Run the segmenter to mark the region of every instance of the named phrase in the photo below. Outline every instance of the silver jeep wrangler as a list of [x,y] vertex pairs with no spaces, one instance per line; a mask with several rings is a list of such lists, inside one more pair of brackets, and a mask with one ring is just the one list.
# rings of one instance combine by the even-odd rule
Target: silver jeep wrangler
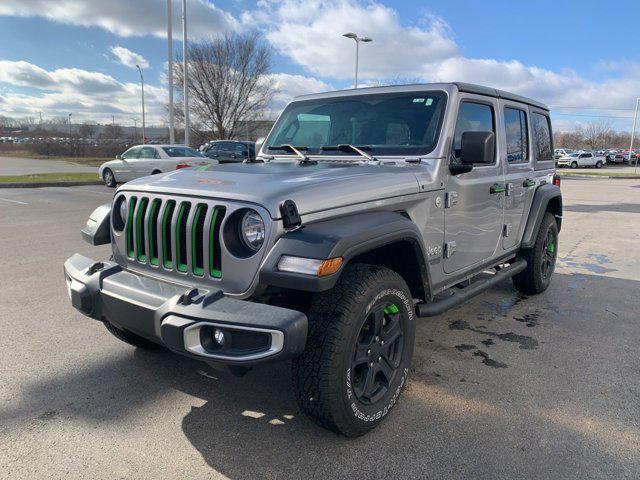
[[539,293],[548,288],[556,261],[563,206],[558,180],[555,176],[549,108],[539,102],[487,87],[458,83],[446,83],[357,89],[298,97],[285,108],[255,159],[238,164],[199,167],[135,180],[118,188],[111,204],[98,207],[81,233],[90,244],[112,244],[112,259],[99,262],[77,254],[65,261],[64,272],[73,307],[104,324],[117,338],[141,348],[165,347],[175,352],[241,373],[261,362],[290,359],[300,408],[320,425],[348,436],[358,436],[377,426],[393,408],[407,379],[412,356],[417,318],[435,316],[508,278],[525,294]]

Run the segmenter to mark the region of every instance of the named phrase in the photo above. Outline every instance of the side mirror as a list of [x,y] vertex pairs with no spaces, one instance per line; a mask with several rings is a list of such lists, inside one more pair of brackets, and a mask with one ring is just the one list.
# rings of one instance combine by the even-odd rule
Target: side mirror
[[468,131],[462,133],[461,144],[461,163],[464,165],[489,164],[493,164],[495,160],[495,135],[493,132],[481,131]]
[[115,158],[118,160],[123,160],[122,156],[121,154],[117,154]]

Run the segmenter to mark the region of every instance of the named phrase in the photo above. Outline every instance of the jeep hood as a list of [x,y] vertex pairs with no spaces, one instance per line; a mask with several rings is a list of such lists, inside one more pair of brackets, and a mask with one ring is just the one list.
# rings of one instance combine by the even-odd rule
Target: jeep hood
[[126,183],[120,190],[148,191],[166,194],[215,198],[263,205],[274,219],[280,218],[279,205],[289,199],[295,202],[301,215],[384,198],[419,193],[419,184],[416,177],[417,167],[411,164],[385,165],[340,164],[325,162],[308,165],[297,165],[291,162],[213,165],[205,168],[184,169],[165,174],[145,177]]

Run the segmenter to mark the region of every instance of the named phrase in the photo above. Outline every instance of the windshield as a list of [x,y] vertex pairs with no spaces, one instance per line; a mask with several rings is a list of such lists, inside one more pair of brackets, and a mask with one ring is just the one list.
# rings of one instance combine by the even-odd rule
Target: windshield
[[173,147],[161,147],[169,157],[204,157],[201,153],[191,148],[187,147],[171,146]]
[[344,145],[352,145],[362,149],[373,155],[423,155],[432,151],[437,143],[446,103],[446,94],[441,91],[421,91],[378,94],[365,94],[292,102],[282,113],[265,144],[265,151],[290,155],[290,151],[284,151],[279,147],[286,144],[305,148],[306,154],[354,155],[353,151],[323,148]]
[[578,153],[574,153],[569,155],[571,157],[578,157],[579,155]]

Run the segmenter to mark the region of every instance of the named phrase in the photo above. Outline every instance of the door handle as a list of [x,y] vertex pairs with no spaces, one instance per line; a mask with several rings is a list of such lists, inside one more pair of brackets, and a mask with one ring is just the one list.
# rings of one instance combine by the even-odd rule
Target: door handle
[[536,184],[535,180],[528,178],[526,179],[525,179],[523,183],[523,187],[528,188],[535,186]]
[[495,194],[504,193],[506,190],[504,186],[499,184],[495,184],[490,187],[490,194]]

